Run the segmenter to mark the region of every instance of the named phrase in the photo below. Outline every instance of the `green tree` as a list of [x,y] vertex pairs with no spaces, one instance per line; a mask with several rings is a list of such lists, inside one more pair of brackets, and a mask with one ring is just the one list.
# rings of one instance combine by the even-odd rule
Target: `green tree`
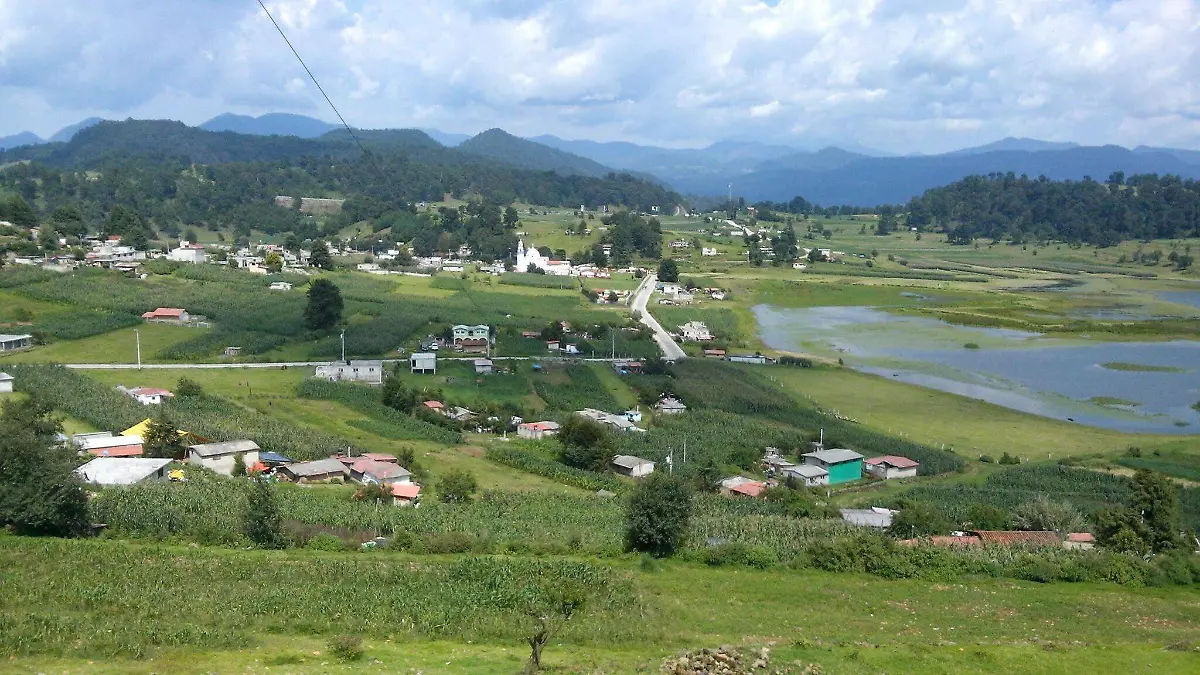
[[670,283],[677,282],[679,277],[678,268],[676,262],[671,259],[663,259],[659,265],[657,275],[659,281]]
[[568,465],[590,470],[600,470],[606,465],[611,445],[611,437],[604,426],[592,420],[577,416],[573,416],[563,424],[557,437],[560,444],[560,459]]
[[311,284],[307,294],[308,301],[304,316],[306,327],[315,330],[331,329],[341,321],[344,308],[344,303],[339,289],[333,282],[327,279],[317,279]]
[[56,251],[59,247],[59,234],[54,228],[49,225],[43,225],[39,233],[38,242],[40,247],[47,252],[51,252]]
[[182,397],[200,397],[204,395],[202,387],[198,382],[182,376],[178,381],[176,386],[175,395]]
[[234,457],[233,466],[231,470],[231,475],[235,477],[243,477],[247,475],[247,469],[244,457],[242,453],[237,453]]
[[402,379],[397,374],[393,374],[384,381],[381,394],[382,404],[401,412],[411,412],[416,405],[420,402],[418,389],[406,387]]
[[190,244],[195,244],[198,240],[198,235],[195,229],[190,227],[185,230],[184,235],[184,240]]
[[552,583],[539,579],[524,586],[520,593],[521,611],[531,623],[526,641],[532,650],[524,672],[530,674],[540,672],[542,664],[542,655],[545,647],[566,625],[573,617],[583,612],[589,600],[598,591],[579,581],[563,578],[554,579]]
[[459,470],[452,470],[442,475],[437,485],[440,500],[447,503],[464,503],[469,502],[478,489],[477,481],[471,473]]
[[0,529],[10,528],[16,533],[26,535],[77,536],[88,530],[87,499],[81,485],[72,471],[72,453],[57,443],[56,435],[62,431],[61,423],[51,416],[52,408],[37,398],[22,400],[9,399],[0,406]]
[[1012,526],[1012,515],[1006,510],[983,504],[974,504],[968,511],[968,521],[972,530],[1009,530]]
[[266,549],[280,549],[286,547],[286,540],[282,528],[282,518],[274,490],[268,482],[262,479],[256,479],[249,495],[246,509],[243,515],[243,531],[247,538],[257,546]]
[[887,236],[896,230],[896,220],[893,206],[886,205],[880,208],[879,219],[876,226],[876,234],[879,236]]
[[1163,474],[1147,470],[1140,470],[1135,473],[1129,511],[1139,515],[1145,529],[1144,538],[1154,551],[1159,552],[1183,549],[1187,542],[1181,534],[1184,530],[1180,516],[1180,504],[1178,487],[1172,480]]
[[265,257],[264,262],[265,266],[270,273],[278,273],[282,270],[284,261],[282,257],[278,252],[270,251]]
[[899,512],[893,518],[892,524],[889,529],[889,533],[900,538],[908,538],[948,534],[953,529],[953,525],[946,516],[933,506],[924,502],[909,501],[901,505]]
[[325,242],[315,242],[310,257],[310,265],[320,269],[329,270],[333,270],[333,261]]
[[693,505],[692,491],[690,485],[682,479],[660,472],[656,472],[638,482],[627,506],[625,541],[627,550],[646,552],[659,556],[668,556],[679,550],[690,522]]
[[185,445],[183,439],[178,430],[168,419],[165,412],[160,410],[159,414],[148,423],[146,432],[143,442],[143,448],[146,455],[152,457],[175,459],[182,459],[185,451]]
[[7,215],[6,219],[19,227],[26,228],[34,227],[37,223],[37,213],[21,195],[15,195],[8,200],[6,207]]
[[503,217],[503,224],[506,229],[513,229],[519,224],[519,214],[515,208],[510,205],[505,209]]

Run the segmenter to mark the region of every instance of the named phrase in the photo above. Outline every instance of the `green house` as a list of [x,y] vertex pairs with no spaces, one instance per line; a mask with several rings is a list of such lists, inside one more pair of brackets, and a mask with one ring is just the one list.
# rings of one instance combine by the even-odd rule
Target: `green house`
[[804,465],[820,467],[828,472],[828,484],[833,485],[857,480],[862,477],[863,461],[863,455],[848,449],[830,449],[803,454]]

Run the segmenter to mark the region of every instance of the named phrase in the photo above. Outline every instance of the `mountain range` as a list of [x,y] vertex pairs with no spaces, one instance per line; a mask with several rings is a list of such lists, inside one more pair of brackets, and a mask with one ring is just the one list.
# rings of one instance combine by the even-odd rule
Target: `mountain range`
[[[470,155],[529,170],[595,177],[618,171],[654,179],[684,194],[713,197],[731,192],[750,201],[786,201],[798,195],[814,203],[866,205],[903,202],[928,190],[968,176],[1010,172],[1057,179],[1104,179],[1113,172],[1173,174],[1186,178],[1200,178],[1200,151],[1140,146],[1131,150],[1117,146],[1092,146],[1009,137],[992,143],[936,155],[889,156],[862,147],[855,151],[832,146],[811,152],[786,145],[747,141],[722,141],[703,148],[674,149],[623,142],[568,140],[550,135],[521,138],[496,128],[471,136],[432,129],[391,129],[387,130],[355,130],[356,137],[367,146],[381,151],[403,146],[411,151],[453,147],[459,156]],[[162,137],[182,134],[182,124],[145,126],[132,119],[101,137],[110,146],[119,137],[119,147],[179,153],[183,146],[197,162],[247,161],[313,154],[345,154],[355,149],[348,133],[338,125],[302,115],[271,113],[256,117],[223,113],[197,127],[215,134],[175,139],[184,146],[162,145]],[[73,149],[53,148],[100,121],[94,117],[59,131],[44,148],[41,139],[28,132],[0,139],[0,148],[8,158],[40,158],[60,163],[84,162],[112,151],[93,142],[74,144]],[[226,134],[263,137],[260,141],[237,143],[233,149],[217,138]]]

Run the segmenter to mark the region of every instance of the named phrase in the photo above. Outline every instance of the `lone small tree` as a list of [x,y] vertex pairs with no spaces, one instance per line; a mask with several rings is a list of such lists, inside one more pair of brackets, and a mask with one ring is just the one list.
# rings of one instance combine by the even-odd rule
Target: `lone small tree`
[[328,270],[333,270],[333,262],[330,254],[324,242],[315,242],[310,257],[310,262],[311,266],[321,269]]
[[602,470],[609,459],[611,440],[606,428],[594,421],[573,415],[563,426],[558,435],[560,444],[559,456],[561,461],[570,466],[587,470]]
[[304,315],[306,326],[314,330],[320,330],[332,328],[341,320],[344,308],[344,302],[339,289],[333,282],[327,279],[317,279],[311,284],[307,294],[308,302]]
[[158,415],[148,423],[143,446],[146,455],[150,457],[176,459],[182,459],[185,451],[184,441],[178,430],[170,421],[164,412],[160,411]]
[[531,650],[525,672],[530,674],[540,672],[542,655],[546,645],[575,616],[584,610],[590,593],[586,587],[577,583],[568,583],[560,579],[555,583],[553,588],[546,588],[537,583],[526,586],[522,591],[523,608],[524,614],[532,620],[530,635],[525,639]]
[[182,376],[178,381],[175,392],[177,396],[186,397],[200,397],[204,395],[202,386],[198,382]]
[[438,495],[441,501],[449,503],[464,503],[469,501],[478,488],[476,479],[470,472],[454,470],[443,475],[438,483]]
[[285,547],[286,542],[282,529],[282,519],[273,489],[268,482],[260,478],[255,480],[249,496],[247,507],[243,517],[243,532],[256,546],[266,549],[280,549]]
[[662,473],[654,473],[640,481],[630,499],[626,514],[626,546],[628,550],[646,552],[659,556],[669,556],[679,549],[690,521],[692,506],[692,489],[685,480]]

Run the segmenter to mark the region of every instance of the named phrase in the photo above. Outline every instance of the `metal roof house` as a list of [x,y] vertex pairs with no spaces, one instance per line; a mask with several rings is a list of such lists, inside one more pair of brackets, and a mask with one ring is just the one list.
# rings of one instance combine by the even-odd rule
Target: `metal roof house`
[[866,459],[864,463],[864,470],[873,477],[886,480],[890,479],[916,477],[920,463],[913,460],[899,456],[884,456]]
[[315,377],[332,381],[353,381],[376,385],[381,384],[383,375],[383,365],[381,360],[351,360],[344,362],[334,362],[330,364],[317,366],[315,370]]
[[279,468],[279,473],[292,480],[299,483],[325,481],[343,481],[348,473],[345,465],[337,459],[328,458],[319,460],[292,464]]
[[829,484],[829,471],[819,466],[807,464],[788,467],[782,470],[784,478],[792,478],[809,487]]
[[635,478],[643,477],[654,472],[654,462],[634,456],[622,455],[617,455],[612,459],[611,464],[616,472]]
[[15,335],[13,334],[0,334],[0,352],[13,351],[27,348],[31,345],[32,335],[26,334]]
[[83,482],[104,486],[114,486],[131,485],[149,480],[164,480],[166,476],[166,468],[173,460],[160,458],[118,457],[97,457],[73,471]]
[[869,509],[840,509],[843,520],[852,525],[863,527],[870,527],[883,529],[891,526],[895,512],[885,508],[873,507]]
[[830,449],[807,453],[802,455],[805,465],[821,467],[829,473],[828,484],[832,485],[857,480],[862,478],[863,455],[848,449]]
[[418,352],[410,355],[409,359],[410,371],[413,374],[431,374],[436,375],[437,365],[437,357],[436,353],[430,352]]
[[251,466],[258,462],[260,447],[252,440],[236,440],[223,442],[193,445],[188,447],[187,460],[190,464],[201,466],[225,475],[232,475],[235,463],[235,457],[240,455],[245,466]]
[[125,435],[115,436],[107,431],[91,434],[77,434],[71,439],[81,453],[94,455],[98,457],[135,457],[143,454],[143,438],[139,436]]

